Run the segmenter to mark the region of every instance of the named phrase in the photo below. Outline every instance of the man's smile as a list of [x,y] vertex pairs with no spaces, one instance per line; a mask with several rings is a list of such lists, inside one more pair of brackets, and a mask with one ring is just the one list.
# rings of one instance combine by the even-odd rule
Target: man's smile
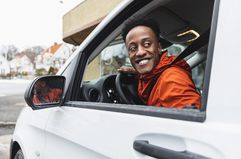
[[138,65],[144,65],[148,63],[151,58],[141,58],[143,59],[139,59],[135,61]]

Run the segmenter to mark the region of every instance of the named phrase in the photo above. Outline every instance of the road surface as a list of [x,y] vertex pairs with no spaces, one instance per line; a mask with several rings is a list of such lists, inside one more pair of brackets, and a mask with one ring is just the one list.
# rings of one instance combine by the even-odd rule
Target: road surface
[[13,132],[11,131],[13,127],[11,123],[15,123],[19,114],[21,110],[25,105],[24,97],[24,93],[30,81],[28,80],[0,80],[0,135],[3,135],[8,134]]
[[27,87],[27,85],[31,82],[28,80],[0,80],[0,159],[8,159],[9,153],[9,145],[13,131],[14,131],[15,123],[19,114],[21,110],[25,105],[24,97],[24,93]]

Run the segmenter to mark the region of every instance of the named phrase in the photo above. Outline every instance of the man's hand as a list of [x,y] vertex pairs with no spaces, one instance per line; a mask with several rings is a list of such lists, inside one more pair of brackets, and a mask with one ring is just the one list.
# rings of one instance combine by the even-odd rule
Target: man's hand
[[137,74],[138,73],[133,67],[127,66],[121,66],[118,70],[118,72],[129,73],[133,74]]

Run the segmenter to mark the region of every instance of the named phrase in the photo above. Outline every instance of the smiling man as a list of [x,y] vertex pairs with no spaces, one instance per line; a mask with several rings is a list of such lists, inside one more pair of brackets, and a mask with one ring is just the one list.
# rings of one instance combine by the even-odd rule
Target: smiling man
[[149,19],[145,20],[129,19],[126,23],[122,31],[122,36],[128,51],[129,58],[134,69],[126,67],[122,67],[118,70],[121,72],[133,73],[134,72],[138,73],[139,77],[138,90],[139,96],[145,104],[152,106],[159,106],[173,108],[184,108],[193,107],[200,110],[200,94],[197,92],[191,76],[191,69],[185,60],[181,60],[170,67],[166,67],[177,57],[173,56],[167,56],[167,52],[161,53],[162,47],[165,46],[167,42],[159,37],[160,33],[158,24],[154,21]]

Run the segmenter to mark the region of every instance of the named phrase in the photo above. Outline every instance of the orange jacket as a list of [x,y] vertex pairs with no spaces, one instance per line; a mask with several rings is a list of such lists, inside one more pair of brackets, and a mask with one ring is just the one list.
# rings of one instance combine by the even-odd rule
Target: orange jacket
[[175,56],[167,57],[167,52],[161,56],[159,64],[156,66],[152,72],[147,74],[141,75],[139,79],[138,89],[139,97],[143,100],[145,104],[152,106],[159,106],[173,108],[183,108],[189,106],[194,106],[198,109],[200,109],[200,94],[196,90],[196,88],[192,80],[191,74],[191,70],[190,66],[185,62],[187,61],[182,60],[165,70],[164,68],[169,64],[176,58]]
[[61,89],[55,88],[53,89],[52,89],[47,93],[49,94],[41,96],[41,100],[40,98],[39,100],[40,97],[39,97],[36,95],[33,96],[33,103],[36,104],[46,103],[59,102],[61,97],[62,92]]

